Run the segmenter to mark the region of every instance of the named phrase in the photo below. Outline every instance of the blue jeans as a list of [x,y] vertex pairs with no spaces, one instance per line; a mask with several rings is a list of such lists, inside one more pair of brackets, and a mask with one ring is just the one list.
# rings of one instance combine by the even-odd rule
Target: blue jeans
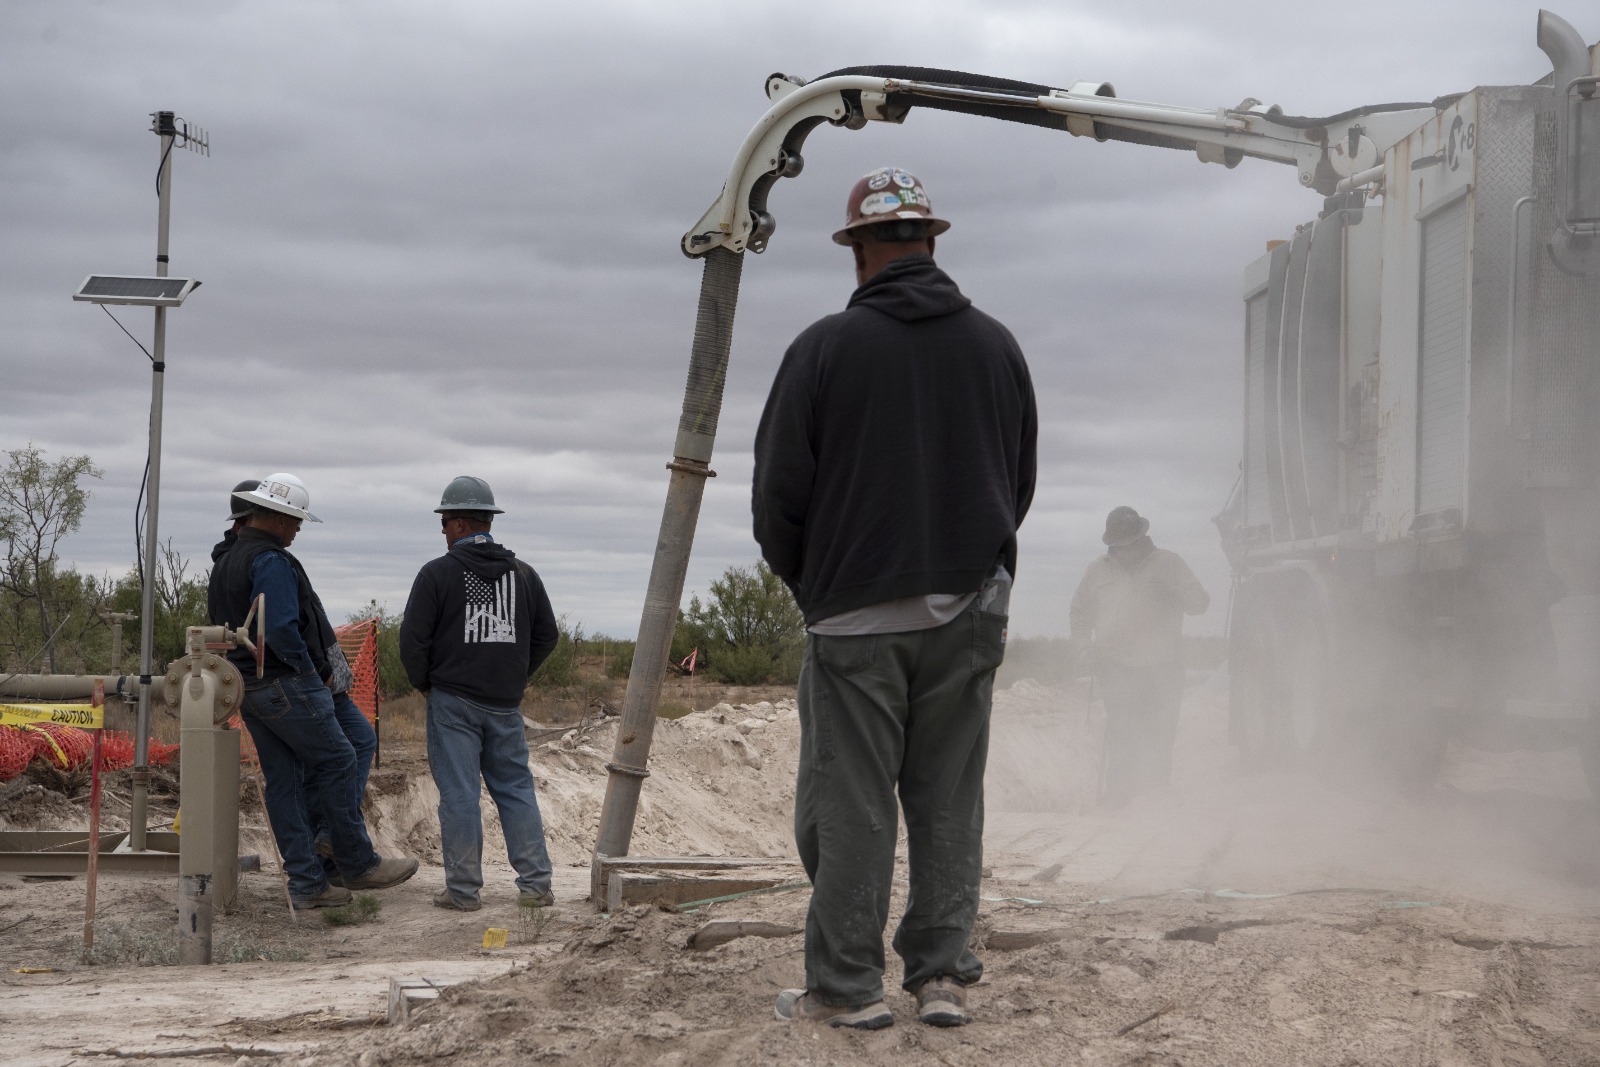
[[[334,714],[342,731],[353,747],[356,761],[356,793],[358,805],[363,797],[377,747],[376,733],[364,714],[347,693],[332,694]],[[318,787],[311,775],[305,774],[303,787],[309,823],[315,842],[331,844],[331,830],[321,804]],[[331,860],[324,860],[324,866],[330,875],[336,868]]]
[[516,884],[522,893],[541,894],[550,891],[552,871],[531,773],[522,717],[518,707],[489,707],[435,688],[428,694],[426,731],[430,768],[440,794],[439,815],[447,891],[458,901],[476,901],[483,883],[480,777],[498,811],[510,862],[517,873]]
[[331,692],[310,670],[245,689],[241,716],[253,739],[266,783],[266,805],[293,897],[312,898],[327,888],[327,878],[315,852],[302,785],[302,772],[315,789],[328,823],[338,870],[348,879],[358,878],[380,860],[370,843],[360,811],[355,751],[336,718]]

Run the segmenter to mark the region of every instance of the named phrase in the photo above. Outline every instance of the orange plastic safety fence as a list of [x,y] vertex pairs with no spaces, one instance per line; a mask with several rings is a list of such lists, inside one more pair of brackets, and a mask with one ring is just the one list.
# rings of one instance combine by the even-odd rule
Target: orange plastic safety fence
[[[354,680],[350,696],[371,722],[376,713],[378,696],[377,642],[377,620],[369,619],[335,628],[336,637],[350,664]],[[235,714],[229,720],[229,725],[241,732],[241,763],[250,768],[259,768],[259,758],[249,731],[244,728],[239,715]]]
[[[71,727],[47,724],[40,724],[24,727],[0,726],[0,781],[18,777],[34,759],[43,760],[60,769],[73,770],[88,766],[93,754],[93,737],[91,732]],[[102,742],[101,768],[113,770],[132,766],[134,762],[134,742],[127,733],[107,730]],[[160,766],[170,761],[178,746],[151,739],[148,748],[149,763]]]
[[349,695],[370,721],[375,720],[378,710],[380,680],[378,666],[378,619],[368,618],[336,628],[335,633],[350,665],[355,680]]
[[12,779],[21,774],[32,760],[35,753],[35,739],[16,727],[0,726],[0,781]]

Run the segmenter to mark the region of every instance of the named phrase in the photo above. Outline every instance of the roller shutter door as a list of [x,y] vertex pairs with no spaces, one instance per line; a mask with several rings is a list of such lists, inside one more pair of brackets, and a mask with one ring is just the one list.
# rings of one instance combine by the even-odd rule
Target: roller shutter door
[[1417,513],[1425,514],[1463,506],[1465,482],[1468,292],[1467,250],[1468,198],[1464,197],[1423,221],[1419,348],[1419,383]]
[[1265,379],[1268,324],[1267,319],[1267,294],[1263,292],[1246,302],[1246,429],[1244,465],[1245,485],[1245,525],[1251,527],[1271,524],[1272,519],[1267,458],[1266,404],[1268,396]]

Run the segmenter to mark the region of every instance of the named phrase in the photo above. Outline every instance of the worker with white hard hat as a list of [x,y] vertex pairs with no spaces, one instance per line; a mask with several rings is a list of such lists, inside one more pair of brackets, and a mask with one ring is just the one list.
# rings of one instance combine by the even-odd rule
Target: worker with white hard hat
[[[231,499],[249,509],[233,545],[215,559],[207,595],[211,624],[240,627],[257,597],[264,597],[267,646],[262,678],[257,679],[252,654],[241,647],[228,653],[247,681],[240,714],[254,742],[266,782],[266,804],[296,909],[337,906],[351,901],[351,890],[381,889],[404,882],[416,872],[418,860],[404,857],[381,858],[373,848],[360,809],[358,756],[337,717],[329,683],[335,676],[327,657],[326,617],[301,563],[287,551],[305,521],[320,522],[310,511],[307,487],[293,474],[275,473]],[[317,853],[301,788],[314,792],[326,817],[336,873],[331,879]]]

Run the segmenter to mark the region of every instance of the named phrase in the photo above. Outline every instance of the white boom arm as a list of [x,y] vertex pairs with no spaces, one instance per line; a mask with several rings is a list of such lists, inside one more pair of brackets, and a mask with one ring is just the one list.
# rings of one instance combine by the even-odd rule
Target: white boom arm
[[822,122],[858,130],[870,120],[901,123],[914,105],[958,111],[1065,130],[1074,135],[1194,151],[1201,161],[1233,166],[1247,156],[1295,166],[1302,185],[1331,196],[1338,182],[1373,167],[1387,150],[1436,113],[1432,104],[1381,105],[1318,119],[1289,117],[1250,98],[1235,108],[1201,109],[1117,99],[1109,83],[1078,82],[1061,89],[945,71],[887,67],[848,69],[808,83],[779,73],[768,78],[766,88],[771,105],[740,146],[720,196],[682,240],[683,252],[694,258],[720,246],[735,252],[763,251],[776,225],[766,209],[767,192],[778,178],[796,176],[802,168],[800,148],[809,132]]

